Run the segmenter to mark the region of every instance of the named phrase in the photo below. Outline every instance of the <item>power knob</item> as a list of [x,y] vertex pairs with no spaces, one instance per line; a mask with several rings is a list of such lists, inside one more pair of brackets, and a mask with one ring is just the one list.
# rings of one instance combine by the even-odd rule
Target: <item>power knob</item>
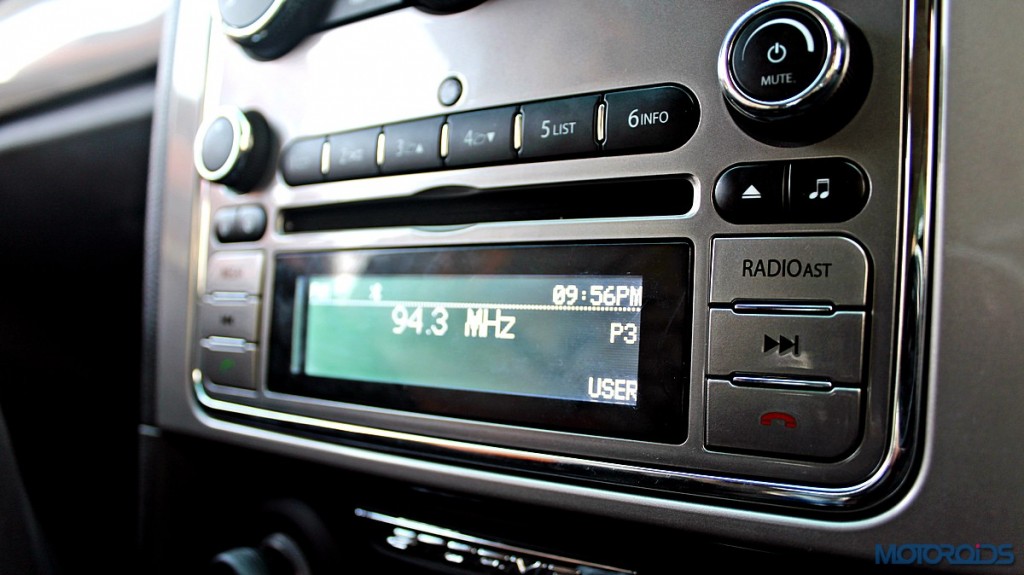
[[826,5],[813,0],[772,0],[756,6],[741,16],[729,30],[719,53],[718,75],[725,99],[741,127],[759,138],[780,143],[810,143],[833,133],[848,122],[860,107],[870,82],[870,56],[867,45],[859,31]]
[[201,124],[194,143],[194,164],[200,176],[211,182],[223,184],[240,193],[249,192],[262,182],[267,173],[274,141],[273,134],[265,118],[259,112],[251,111],[245,112],[233,107],[225,107]]
[[326,12],[333,2],[326,0],[217,0],[224,33],[241,46],[254,58],[260,60],[272,60],[286,53],[319,27]]

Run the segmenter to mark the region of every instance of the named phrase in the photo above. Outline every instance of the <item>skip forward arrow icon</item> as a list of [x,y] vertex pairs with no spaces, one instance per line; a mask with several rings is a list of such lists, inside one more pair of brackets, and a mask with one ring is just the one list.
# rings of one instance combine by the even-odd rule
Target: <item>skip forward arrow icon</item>
[[798,335],[791,339],[780,335],[778,339],[773,338],[765,333],[763,345],[763,352],[767,353],[777,349],[778,355],[783,355],[791,351],[794,356],[799,356],[799,337]]

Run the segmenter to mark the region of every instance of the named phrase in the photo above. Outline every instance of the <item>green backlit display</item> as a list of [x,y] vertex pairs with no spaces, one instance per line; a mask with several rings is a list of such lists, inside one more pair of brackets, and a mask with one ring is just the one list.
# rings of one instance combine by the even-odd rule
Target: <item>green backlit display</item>
[[300,276],[296,290],[301,320],[296,321],[291,371],[316,377],[628,405],[636,406],[643,281],[641,276],[558,275],[370,275],[342,274]]

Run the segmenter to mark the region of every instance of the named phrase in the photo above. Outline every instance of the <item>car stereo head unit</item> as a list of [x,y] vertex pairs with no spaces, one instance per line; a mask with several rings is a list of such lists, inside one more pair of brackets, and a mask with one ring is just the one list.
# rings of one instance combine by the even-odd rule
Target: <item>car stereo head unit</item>
[[[346,2],[273,2],[239,33],[239,14],[181,5],[169,107],[179,127],[169,137],[164,219],[186,234],[167,234],[165,252],[189,254],[178,268],[167,262],[160,278],[166,294],[186,293],[183,315],[163,299],[167,343],[160,372],[159,417],[165,427],[357,465],[370,453],[623,490],[825,510],[861,509],[885,499],[911,462],[916,393],[913,346],[921,321],[922,244],[916,242],[929,204],[914,194],[924,142],[916,138],[924,111],[910,31],[923,23],[916,3],[887,0],[774,0],[766,2],[484,1],[441,12],[395,2],[361,13]],[[567,21],[582,31],[565,43]],[[280,4],[304,9],[300,20]]]

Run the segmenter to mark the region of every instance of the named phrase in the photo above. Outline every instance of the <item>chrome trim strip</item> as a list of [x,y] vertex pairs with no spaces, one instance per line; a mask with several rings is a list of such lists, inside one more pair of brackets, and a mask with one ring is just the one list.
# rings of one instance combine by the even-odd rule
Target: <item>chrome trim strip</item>
[[[741,16],[728,31],[718,58],[718,77],[725,97],[742,113],[757,120],[765,116],[782,115],[802,109],[835,93],[846,74],[849,62],[850,42],[846,29],[838,15],[830,8],[814,0],[774,0],[757,5]],[[749,95],[733,80],[730,64],[731,55],[740,31],[750,20],[766,11],[781,7],[788,7],[805,12],[816,18],[821,24],[826,36],[826,64],[812,83],[798,94],[782,100],[774,101],[760,100]]]
[[834,387],[831,382],[823,380],[805,380],[752,376],[733,376],[731,382],[736,385],[747,386],[770,387],[785,387],[806,390],[810,389],[817,390],[830,390]]
[[464,534],[457,531],[417,521],[358,508],[353,513],[358,517],[393,526],[399,529],[417,531],[441,537],[493,548],[512,553],[524,554],[555,561],[630,574],[635,574],[635,571],[610,566],[518,547]]
[[830,314],[834,312],[834,306],[827,304],[798,304],[776,303],[737,303],[733,305],[733,310],[740,313],[748,312],[753,313],[779,313],[824,314]]
[[662,490],[698,495],[730,496],[749,501],[777,503],[781,501],[804,507],[839,508],[853,505],[866,498],[889,473],[898,453],[891,452],[876,472],[864,482],[853,486],[833,488],[791,485],[780,483],[718,476],[637,466],[458,441],[325,420],[242,405],[216,399],[207,394],[200,380],[193,383],[196,400],[203,406],[211,410],[284,423],[415,444],[421,448],[430,448],[437,453],[470,455],[478,462],[503,464],[515,460],[521,470],[550,472],[553,467],[568,477],[593,478],[597,469],[604,479],[644,487],[658,486]]

